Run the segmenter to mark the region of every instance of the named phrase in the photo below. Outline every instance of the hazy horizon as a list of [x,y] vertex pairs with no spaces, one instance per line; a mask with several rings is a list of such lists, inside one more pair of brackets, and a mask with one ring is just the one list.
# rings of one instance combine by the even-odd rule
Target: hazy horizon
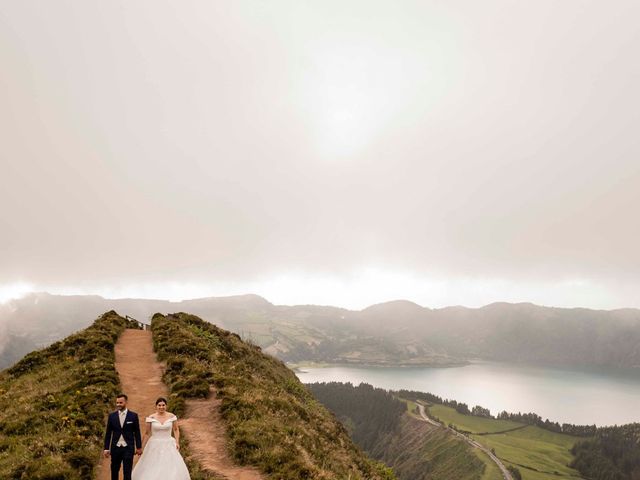
[[0,226],[0,303],[30,291],[173,300],[254,292],[278,304],[321,304],[357,308],[402,297],[432,308],[453,305],[476,307],[499,301],[603,309],[640,307],[640,218],[640,152],[639,29],[640,3],[629,0],[608,4],[593,0],[518,2],[503,1],[295,2],[222,1],[44,2],[10,0],[0,4],[0,64],[3,68],[3,87],[0,91]]
[[401,297],[385,300],[360,306],[350,307],[345,305],[324,303],[282,303],[273,301],[269,298],[253,292],[235,293],[224,295],[215,295],[203,296],[175,299],[171,299],[148,296],[144,297],[127,296],[123,297],[111,297],[102,295],[95,293],[52,293],[45,291],[30,291],[20,295],[5,299],[0,304],[21,300],[31,295],[49,295],[59,297],[94,296],[98,296],[106,301],[136,300],[149,301],[159,301],[176,303],[214,299],[251,296],[254,295],[262,298],[273,305],[291,307],[310,305],[325,307],[335,307],[353,311],[362,310],[372,306],[382,304],[394,302],[408,302],[413,303],[423,308],[433,310],[444,309],[452,307],[457,308],[479,309],[496,304],[506,304],[513,305],[526,304],[544,308],[579,309],[610,311],[630,309],[639,309],[635,307],[623,307],[607,309],[595,309],[581,306],[567,307],[560,307],[552,305],[537,304],[532,302],[516,302],[498,301],[485,304],[472,306],[459,304],[453,304],[436,306],[421,304],[409,298]]

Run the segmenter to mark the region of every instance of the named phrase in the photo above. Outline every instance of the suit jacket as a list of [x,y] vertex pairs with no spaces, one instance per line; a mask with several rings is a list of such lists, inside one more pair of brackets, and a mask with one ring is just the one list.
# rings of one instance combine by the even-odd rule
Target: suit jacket
[[120,422],[119,412],[115,411],[110,414],[107,420],[106,430],[104,442],[104,450],[110,450],[115,447],[121,435],[123,436],[128,448],[132,449],[137,448],[141,448],[142,442],[139,421],[137,413],[128,410],[122,428]]

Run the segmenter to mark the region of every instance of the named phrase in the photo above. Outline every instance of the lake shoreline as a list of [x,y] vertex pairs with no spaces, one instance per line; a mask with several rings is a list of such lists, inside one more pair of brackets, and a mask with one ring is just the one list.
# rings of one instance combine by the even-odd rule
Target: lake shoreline
[[640,371],[625,369],[588,369],[584,367],[579,369],[557,368],[534,365],[513,364],[475,360],[464,365],[448,366],[410,366],[322,364],[309,362],[288,365],[303,383],[328,382],[341,382],[356,385],[366,383],[378,388],[395,391],[408,390],[430,393],[439,397],[467,404],[471,408],[476,405],[489,409],[494,417],[503,411],[515,413],[535,413],[545,419],[562,424],[610,426],[640,422],[640,414],[636,413],[637,399],[640,395]]
[[390,369],[397,368],[457,368],[470,365],[474,362],[468,361],[463,362],[433,363],[409,363],[385,364],[368,362],[358,363],[345,363],[311,362],[298,362],[284,363],[287,367],[295,372],[302,371],[301,369],[308,368],[335,368],[333,367],[376,368]]

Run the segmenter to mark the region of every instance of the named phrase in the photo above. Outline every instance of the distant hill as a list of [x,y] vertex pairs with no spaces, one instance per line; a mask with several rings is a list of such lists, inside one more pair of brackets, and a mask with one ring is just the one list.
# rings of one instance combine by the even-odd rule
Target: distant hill
[[[567,366],[640,367],[640,309],[602,310],[544,307],[526,303],[517,304],[497,303],[480,308],[450,307],[432,310],[404,300],[382,303],[356,312],[338,307],[309,305],[287,306],[274,305],[258,295],[247,295],[171,302],[159,300],[129,299],[108,300],[97,296],[58,296],[41,293],[27,296],[0,306],[0,325],[4,325],[8,335],[14,335],[31,344],[46,345],[87,325],[87,318],[93,318],[106,310],[115,309],[144,321],[156,312],[188,311],[208,321],[221,326],[262,347],[264,351],[288,362],[308,362],[368,365],[457,365],[475,359]],[[10,365],[29,347],[8,349],[0,337],[0,367]]]

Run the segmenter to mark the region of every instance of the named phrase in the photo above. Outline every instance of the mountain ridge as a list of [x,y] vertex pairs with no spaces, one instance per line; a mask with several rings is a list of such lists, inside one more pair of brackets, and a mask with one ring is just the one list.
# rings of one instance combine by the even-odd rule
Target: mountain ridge
[[[236,335],[190,314],[179,313],[170,315],[156,314],[152,319],[153,345],[159,359],[167,364],[163,379],[169,388],[169,409],[180,416],[184,415],[189,400],[210,397],[213,390],[226,425],[226,445],[237,464],[256,467],[268,478],[284,480],[350,478],[354,480],[396,480],[393,472],[383,465],[369,459],[350,440],[344,428],[331,413],[320,404],[281,361],[262,353],[259,347],[245,343]],[[112,410],[116,392],[120,391],[120,379],[116,366],[115,350],[126,329],[138,330],[138,324],[111,311],[102,315],[88,327],[44,349],[30,353],[14,366],[0,373],[0,478],[39,480],[92,480],[101,460],[102,436],[107,412]],[[188,440],[183,452],[192,469],[192,480],[218,480],[222,477],[215,471],[203,471],[190,455]]]
[[3,349],[7,336],[20,336],[37,345],[44,346],[86,325],[86,320],[112,308],[144,321],[156,312],[188,311],[234,332],[262,347],[266,352],[292,363],[308,362],[371,365],[427,365],[431,366],[462,365],[472,359],[566,366],[640,367],[640,309],[628,308],[609,310],[539,306],[528,302],[515,303],[497,302],[478,308],[455,306],[431,309],[407,300],[397,300],[375,304],[361,310],[350,310],[338,307],[313,305],[276,305],[255,294],[202,298],[177,302],[148,299],[105,299],[99,296],[59,296],[48,294],[33,294],[0,307],[0,325],[4,326],[5,339],[0,338],[0,367],[7,366],[19,358],[20,351]]
[[594,312],[614,312],[623,311],[640,312],[640,308],[632,307],[620,307],[608,309],[576,306],[569,307],[537,304],[529,301],[512,302],[502,301],[497,301],[475,307],[463,305],[449,305],[441,307],[429,307],[405,298],[401,298],[373,303],[360,309],[352,309],[335,305],[302,303],[298,304],[279,304],[273,303],[259,294],[251,293],[216,296],[197,297],[179,300],[170,300],[158,298],[134,297],[120,297],[112,298],[96,294],[55,294],[45,291],[39,291],[28,293],[19,297],[8,299],[3,304],[7,305],[31,298],[44,298],[51,297],[72,299],[70,298],[95,299],[118,302],[122,301],[155,302],[168,303],[174,305],[184,303],[208,301],[228,301],[250,299],[275,307],[307,307],[332,308],[354,312],[361,312],[374,307],[393,304],[411,304],[426,310],[435,311],[450,309],[479,310],[489,307],[502,305],[513,306],[530,306],[539,308],[563,310],[582,310]]

